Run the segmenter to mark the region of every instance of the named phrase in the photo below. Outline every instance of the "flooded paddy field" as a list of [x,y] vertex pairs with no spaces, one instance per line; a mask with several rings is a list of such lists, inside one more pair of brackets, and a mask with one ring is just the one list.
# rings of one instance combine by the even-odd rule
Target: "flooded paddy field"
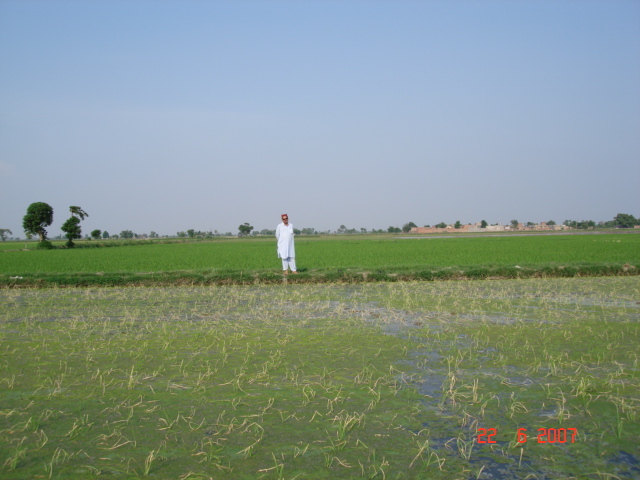
[[295,479],[363,478],[372,479],[553,479],[562,478],[625,479],[640,478],[640,279],[636,277],[582,278],[441,282],[200,287],[3,290],[0,294],[0,478],[72,478]]

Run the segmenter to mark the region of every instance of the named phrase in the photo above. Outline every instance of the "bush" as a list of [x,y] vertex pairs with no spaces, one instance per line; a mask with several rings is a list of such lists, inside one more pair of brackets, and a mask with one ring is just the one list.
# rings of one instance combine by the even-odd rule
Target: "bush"
[[36,245],[36,249],[39,249],[48,250],[56,248],[50,241],[46,240],[40,242]]
[[471,279],[485,279],[490,276],[490,273],[488,268],[479,267],[475,267],[469,269],[464,272],[465,276],[466,276]]
[[429,281],[433,281],[434,279],[434,275],[432,271],[426,270],[424,271],[418,272],[416,275],[419,279]]
[[387,273],[382,271],[376,271],[378,272],[373,272],[368,274],[366,278],[369,281],[379,281],[392,280],[392,279],[388,277]]

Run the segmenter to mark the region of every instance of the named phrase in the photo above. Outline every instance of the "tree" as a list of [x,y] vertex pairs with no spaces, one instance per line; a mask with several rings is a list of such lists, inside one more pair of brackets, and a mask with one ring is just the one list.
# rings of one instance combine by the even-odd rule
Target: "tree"
[[105,239],[109,239],[110,237],[109,233],[106,231],[105,230],[102,234],[102,238]]
[[547,225],[551,226],[555,226],[556,224],[556,222],[552,220],[549,220],[547,223],[546,221]]
[[345,225],[340,225],[340,226],[337,231],[337,233],[342,234],[346,232],[347,228]]
[[461,227],[461,223],[459,220],[455,222],[454,227],[456,229],[460,229]]
[[1,237],[3,242],[6,241],[7,236],[8,234],[12,234],[11,230],[7,229],[0,229],[0,237]]
[[587,229],[595,227],[596,223],[592,220],[582,220],[581,222],[577,222],[576,228],[580,229]]
[[488,224],[485,220],[482,220],[481,223],[481,228],[487,228]]
[[440,223],[435,225],[436,228],[446,228],[447,226],[448,225],[444,222],[440,222]]
[[61,228],[68,240],[66,244],[67,248],[73,248],[75,245],[72,240],[82,238],[81,229],[79,225],[80,221],[89,216],[80,206],[70,206],[71,217],[65,222]]
[[126,239],[130,239],[134,237],[134,233],[130,230],[124,230],[120,232],[120,237]]
[[399,227],[389,226],[387,230],[388,233],[401,233],[402,231]]
[[255,228],[248,223],[246,221],[245,223],[239,226],[238,229],[239,231],[238,236],[240,237],[246,235],[250,235],[252,230]]
[[27,235],[38,235],[41,243],[46,241],[47,237],[46,227],[50,226],[53,220],[53,208],[49,205],[43,202],[35,202],[28,206],[27,213],[23,218],[23,229]]
[[97,229],[96,229],[91,232],[91,237],[96,240],[98,240],[100,237],[102,233],[101,230]]
[[73,243],[73,239],[78,239],[82,238],[81,233],[81,229],[79,225],[81,219],[75,216],[71,216],[62,226],[61,229],[65,234],[68,240],[66,244],[67,248],[72,248],[76,245]]
[[627,214],[619,213],[614,218],[615,224],[617,228],[632,228],[638,224],[638,220],[631,214]]
[[403,233],[407,233],[410,232],[411,228],[416,227],[418,226],[413,222],[408,222],[408,223],[403,225],[402,230]]
[[155,231],[151,231],[149,235],[150,238],[158,238],[159,236]]
[[514,219],[509,223],[511,223],[511,227],[514,229],[517,229],[519,224],[518,220]]
[[84,220],[84,218],[90,216],[85,212],[83,211],[81,207],[77,206],[70,206],[70,211],[72,215],[77,217],[81,220]]
[[187,229],[187,234],[190,238],[194,238],[195,236],[195,230],[193,229],[189,229],[188,231]]

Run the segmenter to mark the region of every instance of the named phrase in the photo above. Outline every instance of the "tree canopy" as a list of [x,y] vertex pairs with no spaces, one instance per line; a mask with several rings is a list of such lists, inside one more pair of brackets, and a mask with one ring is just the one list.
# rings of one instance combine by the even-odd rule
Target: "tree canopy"
[[238,236],[250,235],[252,230],[255,228],[248,223],[246,221],[245,223],[239,226],[238,228],[239,232]]
[[84,220],[84,218],[89,216],[81,207],[77,206],[70,206],[70,211],[72,215],[77,217],[81,220]]
[[72,240],[81,238],[80,218],[72,216],[64,222],[61,228],[62,231],[65,232],[65,236],[68,240],[66,244],[67,248],[73,248],[75,244]]
[[410,232],[411,228],[416,227],[418,226],[413,222],[409,222],[405,224],[404,224],[402,228],[402,232],[406,233]]
[[632,228],[639,223],[638,221],[633,215],[629,214],[618,213],[614,218],[615,224],[618,228]]
[[[82,238],[81,233],[80,221],[89,216],[80,206],[70,206],[71,217],[62,225],[61,230],[65,232],[65,236],[68,240],[66,244],[67,248],[73,248],[75,245],[73,240]],[[99,232],[97,236],[99,238]]]
[[27,208],[27,212],[23,219],[23,229],[27,235],[38,235],[40,242],[46,241],[47,237],[46,227],[50,226],[53,221],[53,208],[45,202],[34,202]]

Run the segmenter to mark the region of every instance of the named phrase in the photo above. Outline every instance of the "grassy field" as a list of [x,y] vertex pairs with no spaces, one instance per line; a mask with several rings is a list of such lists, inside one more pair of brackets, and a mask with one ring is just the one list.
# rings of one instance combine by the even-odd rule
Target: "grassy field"
[[[296,243],[297,261],[301,274],[293,281],[360,281],[404,279],[467,278],[595,275],[636,274],[640,265],[640,234],[592,234],[588,235],[540,235],[421,238],[402,239],[376,236],[361,236],[325,238],[299,237]],[[6,250],[0,253],[0,286],[45,285],[192,284],[239,283],[266,283],[280,280],[274,275],[281,269],[273,238],[258,238],[205,242],[154,244],[108,248],[88,248],[22,251],[6,245]]]
[[630,479],[640,477],[640,377],[639,362],[640,277],[617,277],[438,282],[198,287],[6,289],[0,291],[0,475],[7,479],[41,478],[308,479],[362,478],[369,479]]

